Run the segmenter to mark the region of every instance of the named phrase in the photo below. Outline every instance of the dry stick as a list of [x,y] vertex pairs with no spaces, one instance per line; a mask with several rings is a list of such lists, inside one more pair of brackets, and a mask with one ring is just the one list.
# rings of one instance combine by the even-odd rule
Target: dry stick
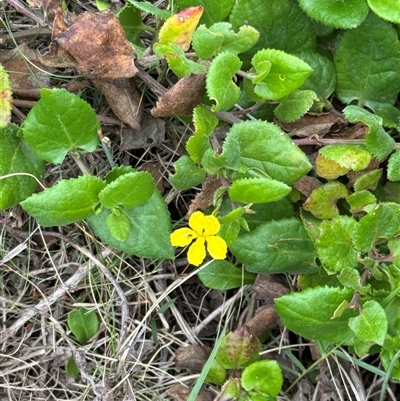
[[39,16],[33,12],[18,0],[7,0],[7,2],[22,14],[26,16],[42,26],[48,26],[44,19]]

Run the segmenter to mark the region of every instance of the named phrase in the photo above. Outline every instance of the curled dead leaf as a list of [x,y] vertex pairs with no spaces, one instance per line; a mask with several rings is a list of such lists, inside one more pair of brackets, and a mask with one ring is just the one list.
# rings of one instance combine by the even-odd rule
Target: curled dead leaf
[[[175,401],[186,401],[188,398],[192,390],[192,388],[184,386],[183,384],[175,384],[168,392],[169,396]],[[210,401],[214,398],[213,397],[212,393],[203,388],[201,388],[198,394],[195,399],[195,401]]]
[[211,352],[210,348],[197,344],[191,344],[191,345],[178,348],[176,352],[175,359],[175,365],[178,372],[183,368],[187,369],[192,372],[200,372],[207,360]]
[[126,38],[123,29],[118,20],[110,10],[105,12],[90,13],[88,12],[84,13],[74,22],[63,31],[54,36],[54,40],[63,48],[70,53],[79,64],[79,68],[80,72],[94,78],[115,79],[132,77],[136,74],[137,70],[134,64],[133,55],[133,49]]
[[156,117],[166,117],[182,115],[191,115],[194,109],[200,102],[205,93],[205,74],[192,74],[181,79],[163,95],[158,99],[156,107],[151,110],[151,114]]

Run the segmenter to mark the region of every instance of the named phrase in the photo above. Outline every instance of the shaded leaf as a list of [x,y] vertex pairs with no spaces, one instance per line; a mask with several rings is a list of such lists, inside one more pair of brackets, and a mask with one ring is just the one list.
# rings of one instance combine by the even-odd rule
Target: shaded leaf
[[168,19],[171,15],[171,11],[163,10],[151,3],[147,1],[141,1],[129,0],[127,1],[136,7],[140,10],[155,16],[160,19],[164,20]]
[[172,184],[175,187],[180,190],[186,190],[194,187],[200,184],[205,180],[206,174],[204,170],[197,167],[193,161],[188,156],[184,155],[179,158],[174,164],[175,174],[169,176],[169,179]]
[[388,179],[391,181],[400,181],[400,149],[397,149],[396,152],[391,155],[389,159],[387,173],[388,171]]
[[123,212],[118,211],[113,211],[107,218],[106,223],[109,230],[112,236],[118,240],[123,242],[127,240],[129,235],[130,225],[129,219],[127,217]]

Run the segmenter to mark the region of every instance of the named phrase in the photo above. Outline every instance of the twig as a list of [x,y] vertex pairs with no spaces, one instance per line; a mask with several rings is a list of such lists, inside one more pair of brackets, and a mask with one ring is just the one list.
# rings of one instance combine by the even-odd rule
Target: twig
[[45,20],[33,12],[18,0],[7,0],[7,2],[19,12],[37,23],[41,26],[48,26],[49,24],[45,22]]

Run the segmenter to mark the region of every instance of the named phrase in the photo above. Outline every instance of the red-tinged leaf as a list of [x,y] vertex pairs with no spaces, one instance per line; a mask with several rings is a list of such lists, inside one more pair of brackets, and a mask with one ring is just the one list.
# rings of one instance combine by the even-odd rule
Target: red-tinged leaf
[[201,17],[203,12],[203,6],[199,6],[197,7],[190,7],[170,17],[161,28],[159,34],[160,43],[168,43],[172,42],[176,44],[185,51],[189,49],[193,34]]

